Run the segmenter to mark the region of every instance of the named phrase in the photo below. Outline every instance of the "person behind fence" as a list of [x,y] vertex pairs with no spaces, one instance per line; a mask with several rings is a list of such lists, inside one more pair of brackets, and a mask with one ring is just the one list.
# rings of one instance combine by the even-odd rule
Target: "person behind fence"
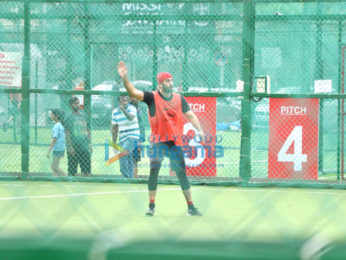
[[132,154],[134,165],[134,177],[137,178],[138,176],[138,162],[141,161],[141,143],[145,141],[145,129],[143,120],[142,116],[142,112],[140,108],[138,102],[140,102],[136,99],[132,97],[130,100],[130,104],[136,107],[137,111],[137,115],[138,123],[140,131],[140,137],[138,145],[133,151]]
[[138,143],[140,136],[140,131],[138,123],[137,113],[137,109],[133,105],[129,103],[129,96],[120,96],[118,100],[118,107],[113,110],[112,115],[112,133],[113,143],[116,144],[117,138],[119,134],[119,142],[122,149],[124,149],[125,156],[120,158],[120,171],[123,177],[128,178],[134,178],[134,169],[133,150],[137,149]]
[[81,109],[78,97],[73,96],[69,101],[71,112],[64,121],[66,138],[68,158],[68,176],[75,176],[77,173],[78,164],[79,166],[80,164],[81,172],[84,176],[90,176],[91,172],[91,157],[92,149],[91,134],[89,129],[87,126],[87,119],[85,113]]
[[52,141],[47,154],[47,158],[51,157],[50,156],[51,151],[52,151],[53,157],[51,165],[51,168],[53,176],[66,176],[66,174],[59,166],[60,160],[63,156],[64,158],[65,146],[65,135],[63,123],[64,115],[62,111],[58,109],[53,109],[49,111],[50,118],[55,122],[52,131]]
[[182,190],[188,206],[188,215],[193,216],[198,216],[202,215],[193,203],[189,181],[186,175],[186,168],[182,146],[183,125],[182,123],[184,114],[198,131],[201,138],[204,138],[204,133],[198,119],[190,109],[185,99],[180,94],[172,92],[173,86],[173,77],[168,72],[159,73],[157,76],[158,90],[150,92],[146,91],[141,91],[135,88],[130,82],[128,78],[126,65],[121,60],[117,67],[118,73],[121,78],[124,85],[130,96],[146,103],[149,109],[149,119],[151,127],[151,136],[150,173],[148,185],[149,193],[149,208],[145,215],[152,216],[155,214],[155,201],[157,186],[158,176],[162,161],[165,155],[169,156],[171,166],[178,176]]
[[11,93],[10,96],[10,103],[8,111],[9,112],[9,116],[7,120],[3,124],[3,131],[5,131],[10,127],[10,123],[13,121],[14,124],[13,125],[18,128],[19,131],[21,124],[20,119],[21,111],[21,107],[22,97],[21,93]]

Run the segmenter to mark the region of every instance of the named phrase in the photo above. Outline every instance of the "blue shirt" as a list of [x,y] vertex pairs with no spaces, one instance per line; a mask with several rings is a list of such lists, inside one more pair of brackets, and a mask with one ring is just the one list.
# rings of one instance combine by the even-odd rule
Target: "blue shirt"
[[63,124],[62,126],[61,122],[58,122],[54,124],[52,131],[52,136],[53,138],[57,138],[55,145],[54,143],[53,151],[64,151],[65,149],[65,134]]

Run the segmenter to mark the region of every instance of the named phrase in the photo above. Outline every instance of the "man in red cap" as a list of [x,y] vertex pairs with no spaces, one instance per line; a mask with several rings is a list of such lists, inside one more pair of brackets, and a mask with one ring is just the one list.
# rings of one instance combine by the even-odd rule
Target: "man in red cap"
[[192,200],[190,185],[186,175],[186,168],[182,146],[183,124],[183,119],[184,113],[198,131],[200,136],[204,139],[204,133],[198,119],[191,110],[183,96],[173,92],[173,78],[170,73],[164,72],[157,74],[157,80],[158,86],[157,91],[141,91],[135,88],[130,82],[127,75],[127,69],[123,61],[120,61],[117,67],[118,73],[122,80],[124,85],[130,96],[146,103],[149,109],[149,117],[151,129],[150,168],[150,173],[148,185],[149,191],[149,208],[145,215],[152,216],[155,214],[155,201],[158,176],[161,165],[165,155],[169,156],[171,169],[175,171],[179,179],[182,190],[188,206],[188,215],[193,216],[201,216],[202,214],[195,207]]

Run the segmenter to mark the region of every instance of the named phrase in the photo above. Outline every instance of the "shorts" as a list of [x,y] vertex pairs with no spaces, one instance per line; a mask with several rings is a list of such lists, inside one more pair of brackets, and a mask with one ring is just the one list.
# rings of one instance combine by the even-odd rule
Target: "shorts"
[[62,151],[54,151],[54,149],[52,155],[53,153],[53,157],[63,157],[64,155],[64,150]]

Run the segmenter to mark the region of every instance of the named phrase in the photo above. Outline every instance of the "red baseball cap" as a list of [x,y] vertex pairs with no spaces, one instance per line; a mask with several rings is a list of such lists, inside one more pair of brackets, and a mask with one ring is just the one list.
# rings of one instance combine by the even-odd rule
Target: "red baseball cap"
[[173,78],[171,74],[167,72],[160,72],[162,73],[158,73],[157,76],[157,80],[158,84],[160,84],[165,80],[171,78]]

